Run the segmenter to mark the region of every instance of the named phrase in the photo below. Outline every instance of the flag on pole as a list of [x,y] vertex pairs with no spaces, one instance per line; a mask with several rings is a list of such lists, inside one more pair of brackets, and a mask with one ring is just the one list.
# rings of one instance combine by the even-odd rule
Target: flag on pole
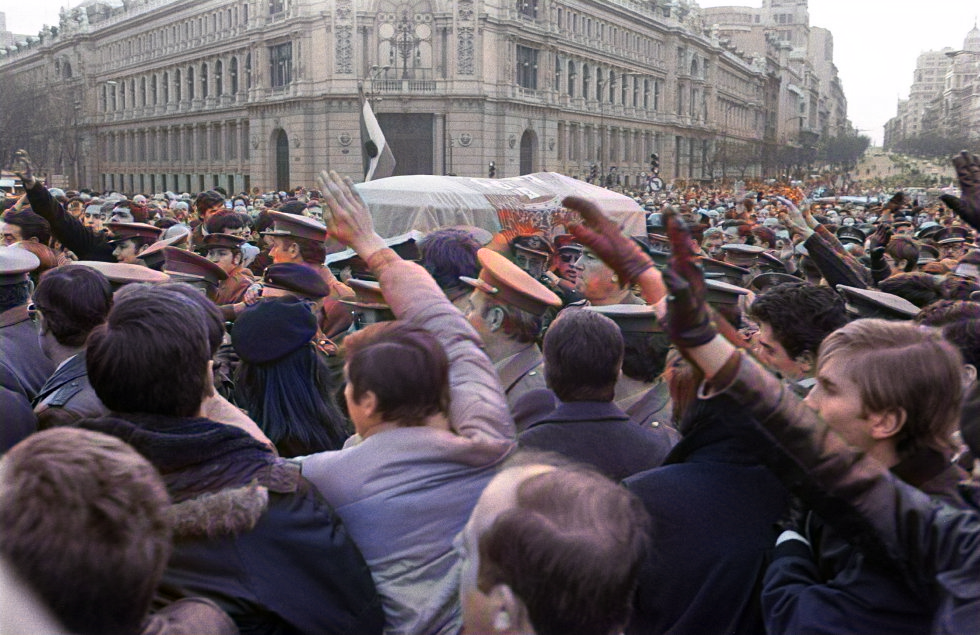
[[396,164],[393,154],[385,139],[384,135],[368,100],[361,94],[362,110],[360,122],[360,128],[363,164],[365,173],[364,181],[368,182],[374,179],[385,178],[393,175]]

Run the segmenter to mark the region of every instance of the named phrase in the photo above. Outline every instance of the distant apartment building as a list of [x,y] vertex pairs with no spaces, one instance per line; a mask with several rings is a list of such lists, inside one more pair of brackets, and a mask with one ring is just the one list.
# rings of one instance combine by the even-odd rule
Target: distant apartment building
[[907,139],[925,135],[980,140],[980,31],[975,24],[964,40],[962,48],[956,49],[948,47],[938,51],[929,51],[919,55],[908,99],[899,100],[896,116],[887,122],[885,128],[884,145],[886,149],[893,149]]
[[813,143],[822,136],[835,137],[852,132],[847,116],[847,102],[833,57],[833,36],[829,30],[810,25],[807,0],[763,0],[761,8],[731,6],[704,9],[705,26],[723,40],[742,51],[765,60],[767,71],[776,86],[773,103],[767,104],[767,111],[773,118],[769,125],[770,141],[778,144],[791,143]]

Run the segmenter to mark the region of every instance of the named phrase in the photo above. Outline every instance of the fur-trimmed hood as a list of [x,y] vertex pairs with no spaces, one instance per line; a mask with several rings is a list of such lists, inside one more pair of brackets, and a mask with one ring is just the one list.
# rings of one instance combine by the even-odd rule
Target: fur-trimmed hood
[[253,483],[245,487],[225,489],[214,493],[208,493],[174,504],[169,511],[175,538],[215,538],[229,534],[238,534],[251,531],[267,509],[269,500],[268,488]]

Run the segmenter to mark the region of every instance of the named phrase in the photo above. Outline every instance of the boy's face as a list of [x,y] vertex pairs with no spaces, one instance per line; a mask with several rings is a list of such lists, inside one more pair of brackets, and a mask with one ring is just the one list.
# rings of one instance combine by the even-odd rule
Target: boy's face
[[113,251],[113,255],[119,263],[137,264],[139,249],[136,242],[132,240],[124,240],[117,243]]
[[875,443],[871,433],[872,422],[862,402],[858,385],[852,380],[848,371],[848,361],[845,355],[836,355],[828,359],[822,361],[818,367],[816,384],[803,402],[819,414],[829,427],[835,431],[851,446],[866,451]]
[[760,361],[769,368],[777,372],[782,376],[793,381],[799,381],[807,376],[811,368],[811,363],[803,359],[798,360],[791,357],[780,343],[770,325],[764,322],[759,322],[759,330],[756,336],[757,350]]

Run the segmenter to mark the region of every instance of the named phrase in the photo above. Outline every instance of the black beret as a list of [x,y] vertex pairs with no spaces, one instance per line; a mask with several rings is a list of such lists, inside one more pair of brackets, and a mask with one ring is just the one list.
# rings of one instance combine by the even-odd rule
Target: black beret
[[310,343],[317,331],[317,321],[312,312],[302,300],[288,297],[278,300],[266,300],[244,311],[236,320],[231,332],[232,345],[244,362],[255,364],[267,364],[283,358]]
[[330,289],[317,270],[307,265],[298,263],[279,263],[271,265],[265,270],[263,283],[267,286],[282,289],[300,295],[312,298],[321,298],[330,295]]

